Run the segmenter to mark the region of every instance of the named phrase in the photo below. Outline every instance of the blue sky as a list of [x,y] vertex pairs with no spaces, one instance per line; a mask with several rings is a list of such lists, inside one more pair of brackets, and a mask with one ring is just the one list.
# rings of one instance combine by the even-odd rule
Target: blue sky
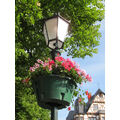
[[[83,90],[87,90],[92,93],[92,95],[96,92],[99,87],[104,93],[105,91],[105,20],[104,20],[102,21],[101,22],[101,27],[99,31],[100,31],[102,36],[100,40],[100,45],[96,48],[98,48],[98,54],[94,54],[93,57],[86,56],[84,59],[79,58],[75,58],[73,59],[69,56],[65,56],[67,55],[66,53],[62,54],[62,57],[66,58],[70,58],[71,59],[80,65],[80,68],[85,69],[87,73],[88,73],[92,76],[93,80],[93,82],[85,84],[83,84],[82,88]],[[58,120],[66,120],[66,118],[69,112],[66,107],[65,109],[59,110],[58,115]],[[72,109],[73,111],[73,108]]]

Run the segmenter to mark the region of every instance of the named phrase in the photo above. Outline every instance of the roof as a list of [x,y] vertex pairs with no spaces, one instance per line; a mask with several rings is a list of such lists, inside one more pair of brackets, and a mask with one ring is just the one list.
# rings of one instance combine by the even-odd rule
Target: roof
[[75,111],[70,111],[66,119],[67,120],[73,120],[74,118]]
[[96,96],[100,93],[104,94],[105,96],[105,93],[100,89],[99,88],[96,92],[86,104],[85,109],[85,114],[87,112],[91,105]]

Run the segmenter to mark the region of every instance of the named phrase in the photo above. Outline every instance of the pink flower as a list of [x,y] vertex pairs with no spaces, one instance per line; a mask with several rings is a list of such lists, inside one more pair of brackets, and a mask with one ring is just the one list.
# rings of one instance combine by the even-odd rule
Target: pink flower
[[49,66],[49,71],[53,70],[52,69],[52,65]]
[[49,63],[45,62],[44,61],[43,67],[46,68],[44,67],[49,66]]
[[86,79],[90,82],[92,82],[92,78],[93,77],[89,76],[89,74],[87,74]]
[[49,61],[52,59],[48,58],[48,62]]
[[86,74],[85,70],[81,70],[81,75],[85,77],[86,77],[87,74]]
[[34,67],[30,67],[30,71],[33,72],[35,71],[35,68]]
[[68,58],[65,60],[69,62],[70,60],[70,62],[72,61]]
[[68,67],[67,70],[70,71],[71,69],[71,67]]
[[72,61],[73,65],[76,66],[76,65],[75,61]]
[[55,60],[60,61],[58,62],[64,61],[66,60],[62,57],[60,55],[59,57],[55,57]]
[[61,65],[67,70],[69,71],[73,68],[75,68],[75,64],[69,59],[67,59],[63,61]]
[[65,62],[61,62],[63,63],[60,65],[64,67],[65,66]]
[[54,60],[50,60],[52,61],[49,61],[49,65],[51,65],[55,64]]
[[89,74],[87,74],[86,79],[89,79]]
[[78,68],[73,69],[78,73],[79,71],[80,73],[80,69]]
[[55,65],[56,69],[58,66],[56,63]]
[[71,70],[71,66],[70,66],[69,62],[66,61],[61,64],[66,70],[70,71]]
[[39,59],[36,61],[41,64],[43,64],[43,61]]
[[37,63],[35,63],[35,68],[39,68],[39,64]]
[[90,76],[88,81],[91,82],[92,82],[92,77]]

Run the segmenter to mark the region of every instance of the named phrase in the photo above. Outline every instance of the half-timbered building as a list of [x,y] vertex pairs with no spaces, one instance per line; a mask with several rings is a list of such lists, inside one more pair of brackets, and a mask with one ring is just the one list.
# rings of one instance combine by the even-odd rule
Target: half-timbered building
[[82,105],[80,104],[78,99],[76,99],[75,104],[75,106],[74,111],[70,111],[66,119],[67,120],[105,120],[105,93],[99,89],[97,91],[85,105]]

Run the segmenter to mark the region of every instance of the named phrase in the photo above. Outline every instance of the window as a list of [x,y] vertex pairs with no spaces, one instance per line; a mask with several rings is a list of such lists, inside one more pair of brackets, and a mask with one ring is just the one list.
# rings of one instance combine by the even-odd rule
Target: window
[[105,117],[102,117],[102,120],[105,120]]
[[101,93],[99,94],[100,98],[103,98],[103,94]]
[[98,110],[98,104],[93,104],[93,110]]
[[78,118],[77,116],[75,120],[79,120],[79,116]]
[[96,120],[96,117],[89,117],[88,120]]
[[83,120],[83,117],[77,117],[76,120]]
[[80,117],[80,120],[83,120],[83,117]]

